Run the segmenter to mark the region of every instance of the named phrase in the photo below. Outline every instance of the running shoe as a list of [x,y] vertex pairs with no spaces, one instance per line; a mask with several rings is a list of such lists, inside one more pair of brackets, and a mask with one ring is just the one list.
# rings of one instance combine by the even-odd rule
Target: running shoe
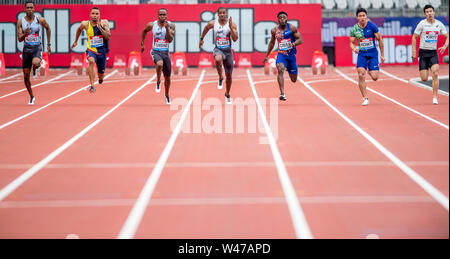
[[169,96],[165,96],[166,104],[170,105],[171,103],[171,101]]
[[33,78],[34,80],[37,76],[37,74],[36,70],[37,70],[36,68],[31,69],[33,70],[32,76],[33,74]]
[[95,93],[96,92],[96,88],[95,87],[91,85],[89,89],[90,93]]
[[281,94],[279,98],[281,101],[286,101],[287,99],[285,96],[285,94]]
[[101,84],[103,83],[103,79],[99,79],[98,81],[100,85]]
[[220,91],[223,87],[223,79],[219,79],[218,84],[218,88]]
[[438,104],[438,101],[436,97],[434,97],[433,100],[433,104],[436,105]]
[[160,85],[161,83],[159,80],[157,83],[156,81],[156,85],[155,89],[156,93],[160,93],[161,89]]
[[29,102],[28,105],[34,105],[35,101],[35,97],[33,97],[35,96],[31,97]]
[[227,94],[229,95],[225,94],[225,98],[226,104],[232,104],[231,98],[229,94]]
[[362,106],[367,106],[369,103],[369,99],[368,98],[364,98],[363,101]]

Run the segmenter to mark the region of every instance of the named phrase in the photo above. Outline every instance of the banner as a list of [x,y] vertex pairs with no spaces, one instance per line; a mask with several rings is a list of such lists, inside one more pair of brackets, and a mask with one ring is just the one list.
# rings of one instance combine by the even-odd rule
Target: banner
[[[377,17],[375,18],[369,18],[373,23],[377,25],[382,36],[391,36],[412,35],[418,23],[426,17]],[[357,22],[357,18],[350,17],[348,18],[323,18],[322,25],[322,41],[324,47],[330,47],[334,46],[334,38],[341,36],[349,36],[350,30]],[[449,32],[449,25],[448,16],[440,16],[435,18],[442,22],[446,27]]]
[[[412,36],[383,36],[385,62],[380,66],[387,65],[405,65],[418,64],[417,58],[413,63],[412,57]],[[350,37],[335,37],[335,66],[356,66],[357,60],[357,55],[350,48]],[[438,48],[443,46],[445,42],[445,38],[443,35],[439,35],[438,40]],[[448,47],[442,56],[438,51],[439,59],[439,63],[443,65],[443,56],[448,55]],[[417,56],[420,42],[420,37],[418,37],[416,42],[417,46]],[[378,44],[378,41],[376,41],[379,56],[381,55]]]
[[[213,47],[213,30],[207,34],[202,50],[198,48],[201,32],[208,22],[216,17],[216,11],[222,5],[214,4],[203,4],[199,5],[99,5],[102,19],[108,19],[111,28],[110,53],[111,61],[115,55],[127,55],[132,51],[140,51],[141,33],[147,23],[157,20],[157,12],[162,6],[168,10],[168,20],[174,22],[176,26],[174,41],[170,45],[170,52],[185,52],[188,66],[197,66],[201,52],[212,53]],[[233,48],[236,53],[250,53],[252,65],[261,65],[264,58],[271,35],[271,29],[276,26],[277,16],[278,11],[287,11],[289,22],[298,27],[303,39],[303,44],[297,47],[299,53],[297,57],[299,65],[309,65],[314,51],[321,50],[321,35],[320,31],[322,22],[321,4],[309,4],[285,5],[250,5],[232,4],[227,6],[228,14],[237,25],[240,40],[233,42]],[[72,53],[83,53],[87,47],[87,39],[84,31],[75,49],[70,49],[75,37],[76,31],[82,20],[89,20],[90,9],[93,5],[37,5],[35,7],[38,15],[43,16],[49,24],[52,32],[50,41],[52,50],[50,57],[50,64],[54,67],[69,67]],[[5,53],[5,61],[8,67],[21,67],[21,61],[19,56],[24,44],[17,42],[16,21],[25,16],[23,5],[2,5],[0,20],[0,52]],[[152,32],[147,34],[145,46],[146,50],[142,57],[144,66],[154,65],[149,54],[152,41]],[[44,39],[45,45],[48,39]]]

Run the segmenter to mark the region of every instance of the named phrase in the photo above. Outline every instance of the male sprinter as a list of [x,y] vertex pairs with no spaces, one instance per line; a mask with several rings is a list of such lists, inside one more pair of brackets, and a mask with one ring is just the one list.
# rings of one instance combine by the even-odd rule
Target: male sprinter
[[218,15],[218,19],[210,21],[205,27],[200,38],[199,48],[201,48],[204,43],[204,38],[209,30],[213,28],[215,47],[213,53],[215,59],[216,67],[219,76],[218,87],[220,91],[223,87],[223,79],[222,64],[225,70],[226,82],[225,80],[226,86],[225,99],[227,104],[231,104],[230,92],[232,83],[232,72],[234,63],[230,37],[235,43],[238,39],[237,25],[233,22],[231,17],[227,18],[227,10],[223,7],[219,7],[217,11]]
[[[369,74],[374,81],[377,81],[379,77],[379,72],[378,51],[375,42],[376,38],[379,42],[379,46],[381,54],[381,62],[385,62],[384,51],[384,46],[381,34],[375,24],[368,20],[367,15],[367,11],[363,8],[358,8],[356,12],[358,23],[351,28],[350,33],[350,47],[358,56],[357,61],[358,83],[363,99],[362,106],[367,106],[369,102],[366,91],[366,85],[365,78],[367,69],[369,70]],[[358,42],[358,47],[354,46],[355,38]]]
[[[24,42],[22,57],[22,65],[24,76],[24,82],[30,96],[29,105],[34,105],[35,101],[35,97],[32,90],[30,79],[30,69],[33,69],[33,76],[36,76],[36,71],[40,66],[42,55],[42,45],[41,26],[46,29],[46,35],[49,43],[51,38],[51,31],[49,25],[43,17],[39,17],[34,14],[35,10],[34,3],[31,1],[26,1],[25,6],[25,10],[26,16],[17,21],[17,26],[18,42]],[[51,52],[51,44],[47,43],[47,51],[49,55]]]
[[169,54],[169,44],[173,41],[174,37],[175,29],[175,24],[167,21],[167,10],[163,8],[158,10],[158,20],[153,22],[148,23],[142,32],[141,43],[141,51],[144,53],[145,49],[144,45],[146,36],[149,31],[152,31],[153,35],[153,40],[152,49],[150,53],[154,62],[156,66],[157,79],[155,91],[159,94],[160,90],[161,69],[164,75],[165,95],[166,104],[172,104],[169,95],[169,91],[171,83],[171,62]]
[[425,5],[424,12],[426,19],[422,20],[417,26],[412,37],[412,57],[413,62],[417,56],[416,45],[416,40],[420,35],[419,56],[419,67],[421,80],[425,82],[428,80],[428,70],[431,69],[432,77],[433,99],[432,103],[437,105],[438,103],[439,78],[438,80],[439,63],[438,54],[436,50],[439,32],[445,36],[446,40],[445,44],[439,48],[440,54],[444,53],[449,44],[449,38],[445,26],[439,20],[435,20],[434,15],[435,17],[434,7],[431,5]]
[[267,52],[265,57],[263,63],[266,63],[270,54],[274,47],[275,39],[277,40],[278,44],[278,53],[276,63],[277,68],[278,72],[277,79],[281,93],[279,99],[282,101],[286,101],[287,99],[285,95],[284,88],[284,72],[286,68],[290,77],[291,81],[295,83],[297,81],[298,69],[296,57],[297,49],[296,51],[296,46],[302,44],[302,39],[300,34],[295,26],[287,22],[288,17],[287,13],[282,11],[278,13],[277,17],[278,19],[278,25],[271,30],[272,37],[269,43]]
[[76,48],[79,37],[83,30],[86,30],[87,36],[88,37],[86,54],[88,55],[88,59],[89,63],[88,72],[91,86],[89,90],[93,94],[96,90],[94,86],[95,82],[95,77],[94,64],[97,64],[97,70],[98,74],[99,84],[102,84],[106,67],[107,55],[109,51],[109,42],[111,35],[108,20],[100,20],[100,11],[98,7],[93,7],[90,11],[90,21],[82,21],[76,33],[76,37],[71,49]]

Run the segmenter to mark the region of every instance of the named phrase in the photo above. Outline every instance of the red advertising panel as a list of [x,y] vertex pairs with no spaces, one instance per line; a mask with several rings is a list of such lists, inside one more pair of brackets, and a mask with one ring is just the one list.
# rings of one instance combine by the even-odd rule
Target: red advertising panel
[[[384,65],[402,65],[417,64],[418,60],[412,61],[412,46],[411,44],[412,36],[383,36],[384,50],[385,59]],[[350,37],[344,36],[342,37],[335,37],[335,62],[336,66],[352,66],[356,65],[357,59],[357,54],[353,53],[350,48]],[[438,48],[442,46],[445,42],[445,37],[441,35],[438,38]],[[442,65],[443,61],[443,56],[448,55],[448,47],[442,56],[438,51],[439,57],[439,61]],[[417,40],[417,50],[419,49],[420,37]]]
[[[236,53],[249,53],[255,65],[263,65],[256,61],[263,60],[271,36],[270,31],[276,24],[276,14],[280,11],[287,11],[289,15],[289,21],[298,27],[303,39],[303,44],[297,47],[299,53],[297,57],[299,65],[310,65],[312,54],[321,44],[321,4],[273,5],[232,5],[226,5],[229,15],[237,25],[240,40],[233,42],[233,48]],[[203,29],[209,21],[214,19],[216,11],[222,5],[214,4],[203,4],[199,5],[164,5],[168,12],[168,20],[174,22],[176,26],[174,42],[170,44],[170,52],[185,52],[188,66],[197,66],[201,52],[212,53],[213,47],[213,34],[211,30],[205,38],[205,43],[201,49],[198,48],[200,35]],[[77,46],[73,50],[69,49],[74,40],[76,31],[81,21],[89,19],[89,11],[92,5],[35,5],[38,15],[43,16],[49,24],[52,32],[51,42],[52,52],[50,56],[50,64],[54,67],[70,67],[71,54],[82,53],[87,49],[87,39],[84,32],[81,36]],[[100,5],[101,18],[110,21],[111,32],[110,49],[109,56],[126,55],[132,51],[140,51],[141,33],[146,24],[157,19],[157,11],[162,5]],[[25,15],[23,5],[3,5],[0,20],[0,52],[5,53],[6,64],[10,67],[21,67],[21,61],[19,56],[23,44],[17,42],[16,21]],[[149,54],[152,42],[152,32],[147,35],[145,46],[145,52],[142,56],[144,66],[154,65]]]

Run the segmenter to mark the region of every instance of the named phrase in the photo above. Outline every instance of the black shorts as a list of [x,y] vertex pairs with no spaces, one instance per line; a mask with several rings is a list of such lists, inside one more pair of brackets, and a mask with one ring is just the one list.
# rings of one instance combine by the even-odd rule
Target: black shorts
[[431,68],[434,64],[439,64],[439,60],[437,51],[435,50],[431,50],[419,49],[419,70],[427,70]]
[[154,51],[152,49],[151,53],[150,53],[155,64],[159,61],[162,60],[163,60],[163,73],[164,77],[170,77],[171,75],[171,62],[170,57],[168,52]]
[[220,49],[216,47],[213,51],[213,56],[220,55],[222,56],[223,64],[224,69],[226,74],[230,74],[232,73],[234,64],[233,53],[231,49],[232,48],[226,49]]
[[32,61],[34,58],[38,58],[42,60],[42,47],[41,45],[35,46],[29,46],[25,44],[24,45],[22,56],[22,68],[26,68],[31,69],[32,67]]

